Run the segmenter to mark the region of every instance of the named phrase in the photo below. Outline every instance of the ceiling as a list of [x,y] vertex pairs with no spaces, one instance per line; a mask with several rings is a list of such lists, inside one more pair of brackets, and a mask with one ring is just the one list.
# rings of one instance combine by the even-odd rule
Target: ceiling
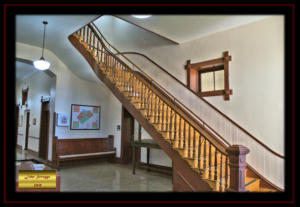
[[[48,25],[46,26],[45,47],[50,50],[73,72],[78,76],[83,79],[91,81],[98,81],[96,76],[92,70],[89,65],[80,54],[72,45],[68,40],[68,36],[72,33],[77,30],[84,25],[95,19],[98,15],[30,15],[16,15],[16,38],[17,42],[24,43],[40,47],[42,47],[43,30],[44,26],[43,27],[42,21],[48,21]],[[36,57],[37,60],[41,57]],[[46,55],[45,57],[46,61],[47,59]]]
[[35,73],[39,71],[37,70],[32,66],[34,65],[32,65],[18,61],[16,61],[16,80],[19,82],[31,76]]
[[208,35],[218,32],[226,30],[246,24],[266,18],[270,17],[270,15],[153,15],[148,18],[144,19],[139,19],[134,17],[130,15],[116,15],[125,20],[165,37],[179,44],[180,44]]
[[[16,41],[40,47],[42,46],[43,28],[42,21],[49,21],[46,30],[45,47],[53,52],[58,58],[64,62],[71,71],[79,77],[85,80],[99,82],[96,76],[88,64],[76,49],[71,44],[68,40],[69,35],[84,25],[96,18],[99,15],[16,15]],[[207,35],[235,27],[265,18],[269,16],[229,15],[154,15],[146,19],[137,19],[129,15],[118,15],[119,17],[165,37],[175,42],[180,43],[186,42]],[[20,78],[24,76],[21,71],[20,73]],[[22,71],[30,71],[28,68]],[[38,59],[41,57],[35,57]]]

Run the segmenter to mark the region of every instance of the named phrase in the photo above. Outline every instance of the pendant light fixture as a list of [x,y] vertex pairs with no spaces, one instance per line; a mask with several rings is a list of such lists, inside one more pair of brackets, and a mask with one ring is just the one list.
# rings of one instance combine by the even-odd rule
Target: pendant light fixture
[[50,65],[50,63],[45,60],[43,56],[44,56],[44,48],[45,34],[45,30],[46,26],[48,23],[47,21],[43,21],[44,27],[43,43],[42,55],[40,59],[33,62],[35,68],[39,70],[45,70],[49,69]]

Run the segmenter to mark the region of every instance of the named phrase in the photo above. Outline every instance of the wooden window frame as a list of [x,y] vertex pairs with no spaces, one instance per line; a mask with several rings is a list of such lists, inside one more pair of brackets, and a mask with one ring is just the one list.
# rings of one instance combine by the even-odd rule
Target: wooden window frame
[[[230,95],[232,95],[232,89],[229,88],[229,61],[231,61],[231,56],[229,56],[229,52],[225,51],[222,58],[219,58],[202,62],[194,63],[192,64],[190,60],[187,60],[186,68],[187,72],[187,87],[197,93],[197,95],[201,97],[214,96],[224,96],[224,100],[228,100],[230,99]],[[224,72],[224,89],[220,90],[205,91],[205,92],[201,91],[201,74],[211,72],[215,73],[215,72],[223,70]],[[215,87],[215,76],[214,78],[214,89]]]

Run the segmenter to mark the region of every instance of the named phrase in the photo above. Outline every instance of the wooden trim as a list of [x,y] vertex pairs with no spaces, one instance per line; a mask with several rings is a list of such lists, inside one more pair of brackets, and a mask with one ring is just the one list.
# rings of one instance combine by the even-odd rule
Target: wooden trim
[[[199,96],[204,97],[210,96],[214,96],[225,95],[225,90],[217,90],[213,91],[208,91],[202,92],[198,92]],[[232,90],[229,90],[229,94],[232,95]]]
[[214,66],[202,68],[195,69],[197,68],[194,69],[202,73],[214,72],[222,70],[224,70],[224,65],[220,65],[218,66]]
[[148,166],[147,163],[143,162],[141,162],[136,166],[141,169],[159,172],[170,175],[171,173],[171,176],[173,172],[172,171],[172,167],[163,166],[150,163]]
[[155,35],[160,37],[173,43],[177,45],[181,44],[164,36],[154,32],[141,26],[129,21],[130,20],[127,20],[123,18],[119,17],[116,15],[110,15],[113,16],[126,22],[142,29]]
[[[124,52],[120,53],[120,52],[115,55],[117,55],[119,54],[128,59],[124,54],[131,54],[138,55],[142,56],[158,67],[160,69],[167,74],[173,79],[191,92],[195,95],[197,96],[208,105],[217,112],[230,122],[241,130],[251,138],[267,150],[269,151],[276,156],[284,159],[286,157],[276,152],[270,148],[249,132],[221,111],[210,103],[205,99],[204,98],[199,96],[196,92],[190,89],[182,82],[174,76],[167,71],[167,70],[163,68],[154,61],[147,56],[143,54],[136,52]],[[187,108],[185,107],[191,114],[200,120],[202,119],[193,112]],[[210,128],[210,130],[213,130],[210,126],[206,124],[206,126]],[[143,70],[138,67],[139,66],[133,65],[136,67],[140,70]],[[177,100],[177,102],[184,106],[181,102]],[[217,136],[221,137],[223,136],[219,135]],[[216,131],[213,132],[217,134],[219,133],[214,132]]]
[[17,149],[22,150],[22,146],[17,144],[16,147]]
[[201,69],[201,67],[206,66],[207,68],[207,65],[212,65],[223,64],[224,62],[224,57],[220,58],[219,58],[211,60],[201,62],[192,64],[191,65],[192,68]]

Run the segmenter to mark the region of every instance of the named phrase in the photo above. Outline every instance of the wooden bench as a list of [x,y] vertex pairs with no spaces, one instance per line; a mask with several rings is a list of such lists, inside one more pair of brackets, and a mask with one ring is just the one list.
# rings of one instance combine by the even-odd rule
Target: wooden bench
[[73,139],[75,138],[69,139],[59,139],[56,137],[54,137],[54,145],[55,143],[54,153],[56,153],[55,160],[56,158],[56,166],[59,171],[60,167],[60,162],[65,161],[83,159],[93,158],[100,157],[104,157],[113,158],[116,153],[116,148],[114,148],[114,135],[109,135],[108,137],[102,138],[83,138]]

